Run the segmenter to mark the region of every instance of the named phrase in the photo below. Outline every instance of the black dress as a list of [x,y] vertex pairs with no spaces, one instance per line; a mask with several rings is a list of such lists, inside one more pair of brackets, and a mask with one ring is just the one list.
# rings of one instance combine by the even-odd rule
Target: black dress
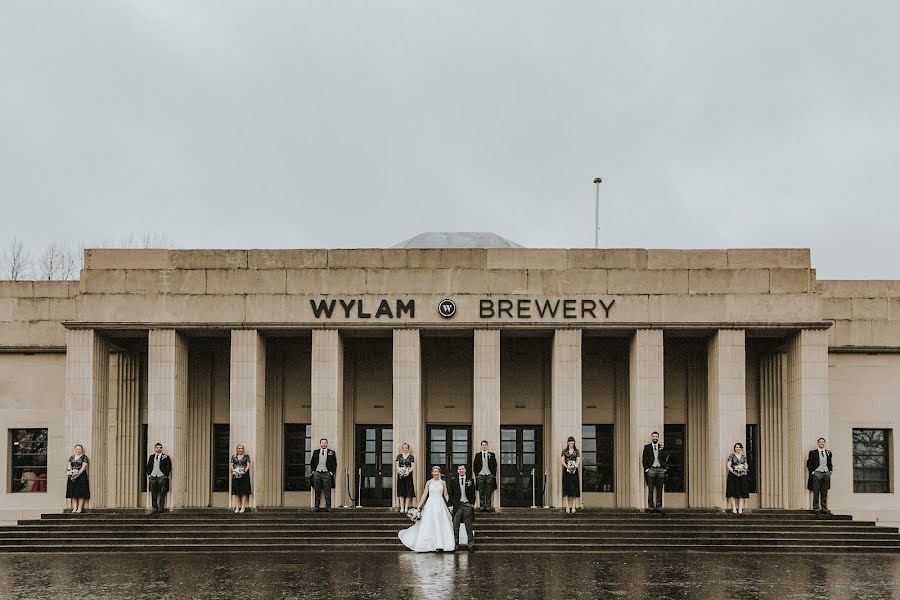
[[[739,476],[733,473],[729,470],[727,475],[726,494],[726,498],[749,498],[749,479],[748,475]],[[729,455],[728,459],[733,469],[740,464],[748,465],[746,456],[737,457],[734,453]]]
[[[71,477],[67,477],[66,498],[75,499],[90,499],[90,488],[87,468],[73,481]],[[89,464],[88,457],[84,454],[77,458],[75,455],[70,456],[68,460],[73,470],[79,470],[83,464]]]
[[[411,472],[407,477],[401,477],[398,472],[397,478],[396,493],[398,498],[413,498],[416,496],[413,477],[413,473]],[[396,460],[398,467],[408,467],[412,468],[414,462],[414,458],[411,454],[404,458],[402,454],[398,454]]]
[[[232,479],[232,495],[239,496],[249,496],[252,494],[250,473],[246,471],[250,461],[250,456],[246,454],[239,458],[235,455],[231,457]],[[240,477],[235,477],[233,472],[236,466],[240,466],[244,468],[244,474]]]
[[[562,482],[562,495],[568,497],[580,497],[580,482],[578,469],[573,473],[569,473],[567,469],[563,467]],[[570,454],[567,449],[562,452],[563,460],[567,462],[575,460],[580,457],[580,452],[576,449]]]

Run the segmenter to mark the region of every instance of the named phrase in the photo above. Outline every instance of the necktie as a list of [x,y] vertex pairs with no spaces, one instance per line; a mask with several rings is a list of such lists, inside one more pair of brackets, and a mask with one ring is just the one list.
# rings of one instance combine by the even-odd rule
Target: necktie
[[459,481],[461,489],[461,491],[463,487],[464,489],[464,479],[462,478],[461,477]]

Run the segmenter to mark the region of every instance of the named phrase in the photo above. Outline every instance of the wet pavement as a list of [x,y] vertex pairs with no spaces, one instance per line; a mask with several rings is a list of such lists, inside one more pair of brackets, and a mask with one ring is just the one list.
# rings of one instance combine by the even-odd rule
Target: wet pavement
[[0,559],[0,600],[64,598],[70,600],[238,599],[247,600],[334,598],[426,598],[430,600],[541,598],[790,598],[880,599],[900,598],[900,555],[833,554],[817,556],[695,553],[622,555],[618,554],[416,554],[410,553],[358,554],[304,554],[268,554],[167,555],[153,554],[82,555],[3,555]]

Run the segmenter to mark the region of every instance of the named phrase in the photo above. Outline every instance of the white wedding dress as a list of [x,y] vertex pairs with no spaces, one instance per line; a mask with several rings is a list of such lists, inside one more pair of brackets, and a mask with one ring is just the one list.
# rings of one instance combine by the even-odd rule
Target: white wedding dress
[[[420,520],[410,527],[398,533],[399,538],[405,546],[416,552],[429,552],[440,550],[451,552],[455,550],[455,546],[452,517],[443,497],[443,480],[430,480],[428,486],[428,497],[422,511]],[[460,531],[460,544],[466,545],[467,541],[465,526],[461,524]]]

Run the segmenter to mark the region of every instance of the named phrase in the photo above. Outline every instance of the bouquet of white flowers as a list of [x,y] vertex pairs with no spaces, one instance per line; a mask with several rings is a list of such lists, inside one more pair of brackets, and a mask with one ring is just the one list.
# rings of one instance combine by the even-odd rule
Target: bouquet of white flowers
[[235,478],[239,478],[243,476],[245,473],[245,467],[244,467],[240,465],[236,465],[235,467],[234,465],[232,472]]
[[417,508],[411,508],[407,510],[406,515],[414,522],[418,521],[421,517],[421,511]]
[[575,461],[571,460],[569,460],[566,464],[566,469],[569,474],[573,474],[576,472],[577,468]]
[[79,473],[79,469],[68,469],[66,472],[67,477],[74,479]]
[[399,477],[404,478],[409,476],[412,472],[412,468],[408,466],[400,466],[402,467],[398,467],[398,473]]
[[743,462],[736,465],[732,467],[734,471],[737,476],[742,476],[747,475],[748,471],[748,464]]

